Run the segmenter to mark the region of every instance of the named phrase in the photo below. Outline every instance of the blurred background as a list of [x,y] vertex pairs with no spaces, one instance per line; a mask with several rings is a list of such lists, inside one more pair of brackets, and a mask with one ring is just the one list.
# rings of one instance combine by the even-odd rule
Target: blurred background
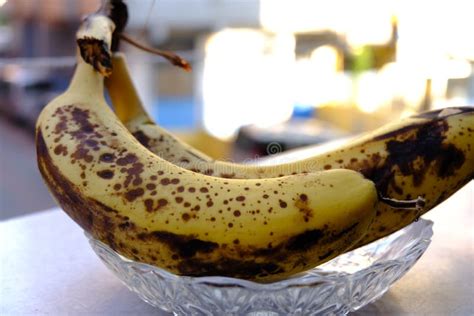
[[[191,62],[194,72],[186,73],[163,60],[123,43],[120,49],[126,53],[136,86],[147,109],[157,122],[197,148],[218,159],[243,161],[303,146],[313,145],[373,129],[389,121],[428,109],[474,104],[474,50],[472,8],[469,0],[412,1],[404,0],[329,0],[126,0],[130,16],[126,33],[151,46],[176,51]],[[38,114],[46,103],[66,88],[74,66],[75,40],[74,34],[83,16],[96,10],[101,4],[101,0],[0,0],[0,220],[55,206],[36,168],[34,141],[34,125]]]

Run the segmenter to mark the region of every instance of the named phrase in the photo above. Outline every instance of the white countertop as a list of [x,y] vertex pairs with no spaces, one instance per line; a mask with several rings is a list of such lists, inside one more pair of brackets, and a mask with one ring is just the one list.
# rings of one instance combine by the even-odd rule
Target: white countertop
[[[0,223],[0,315],[153,315],[169,315],[159,311],[141,300],[124,286],[101,262],[91,249],[81,229],[61,210],[57,208],[28,216],[18,218]],[[474,304],[471,300],[474,296],[474,183],[472,182],[448,200],[424,216],[434,221],[434,234],[431,245],[415,266],[381,298],[352,315],[474,315]]]

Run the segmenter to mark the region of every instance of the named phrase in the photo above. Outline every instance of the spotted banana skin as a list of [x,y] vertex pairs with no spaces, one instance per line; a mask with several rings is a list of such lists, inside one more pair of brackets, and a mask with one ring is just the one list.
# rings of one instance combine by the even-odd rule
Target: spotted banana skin
[[[87,232],[119,253],[133,260],[154,265],[179,275],[198,276],[218,275],[241,278],[262,282],[278,280],[312,268],[344,252],[362,238],[374,220],[378,198],[374,183],[355,171],[341,169],[264,179],[228,179],[204,175],[187,170],[160,158],[141,145],[118,119],[104,100],[103,76],[78,56],[78,63],[73,78],[67,91],[49,103],[39,116],[36,128],[36,143],[38,167],[53,196],[66,213]],[[86,26],[106,31],[98,38],[110,47],[109,21],[91,17]]]
[[298,161],[274,166],[252,166],[214,160],[186,144],[164,129],[154,123],[143,108],[127,69],[125,57],[119,53],[112,57],[115,70],[111,77],[106,80],[106,85],[119,118],[139,141],[152,152],[167,160],[187,169],[204,174],[225,178],[246,179],[273,178],[288,175],[340,168],[355,170],[374,182],[380,195],[401,200],[409,200],[422,196],[426,203],[422,210],[397,209],[385,204],[379,203],[375,221],[368,232],[353,248],[359,247],[386,236],[408,225],[425,213],[448,198],[463,186],[473,179],[474,171],[474,107],[454,107],[421,113],[408,118],[396,121],[359,137],[331,151]]
[[422,196],[426,202],[422,210],[397,209],[385,204],[379,204],[376,218],[367,235],[357,243],[356,248],[388,235],[406,226],[445,200],[474,178],[474,107],[460,107],[427,112],[385,127],[371,134],[333,151],[297,162],[280,165],[279,168],[261,166],[251,166],[232,164],[227,162],[207,161],[203,158],[191,158],[199,156],[194,149],[192,153],[186,150],[184,155],[177,154],[172,150],[181,143],[163,130],[159,131],[153,125],[140,125],[128,126],[132,132],[150,151],[159,153],[164,158],[196,172],[216,175],[227,178],[260,178],[279,177],[283,175],[341,168],[359,171],[374,182],[380,195],[400,200],[409,200]]

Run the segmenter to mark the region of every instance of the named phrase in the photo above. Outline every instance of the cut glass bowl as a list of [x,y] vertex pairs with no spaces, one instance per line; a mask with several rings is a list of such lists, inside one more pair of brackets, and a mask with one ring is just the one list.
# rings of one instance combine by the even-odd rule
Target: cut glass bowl
[[227,277],[193,277],[177,276],[157,267],[133,261],[121,256],[103,243],[88,236],[92,248],[110,270],[131,290],[146,302],[165,311],[179,315],[339,315],[354,311],[381,297],[393,283],[402,277],[416,262],[430,245],[433,222],[421,219],[401,230],[365,246],[339,256],[328,262],[313,269],[278,282],[263,284]]

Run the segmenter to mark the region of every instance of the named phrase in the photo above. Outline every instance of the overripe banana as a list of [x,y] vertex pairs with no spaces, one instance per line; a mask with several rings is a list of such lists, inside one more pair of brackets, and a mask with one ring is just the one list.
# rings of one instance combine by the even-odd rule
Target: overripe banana
[[[57,201],[68,215],[86,231],[124,256],[161,267],[177,274],[194,276],[221,275],[263,281],[280,279],[315,266],[340,254],[350,247],[365,234],[375,215],[377,196],[374,183],[353,170],[333,170],[267,179],[227,179],[199,174],[179,167],[150,152],[135,139],[109,108],[104,98],[103,76],[83,60],[88,61],[105,74],[110,73],[110,65],[107,60],[113,23],[103,16],[91,16],[83,23],[78,35],[80,54],[74,75],[67,90],[48,104],[37,119],[36,138],[38,166],[45,181]],[[98,50],[101,58],[93,57]]]
[[443,201],[472,179],[474,174],[474,107],[451,108],[423,113],[389,124],[362,136],[329,152],[306,159],[276,166],[266,166],[244,165],[214,160],[179,140],[164,129],[155,124],[145,111],[134,87],[123,55],[116,53],[113,58],[114,72],[105,82],[118,117],[140,142],[151,151],[163,158],[190,170],[205,174],[228,178],[253,179],[275,177],[292,174],[342,168],[359,171],[375,182],[379,193],[384,196],[390,196],[402,200],[411,199],[421,196],[426,200],[426,205],[421,212],[415,210],[401,209],[384,204],[379,204],[376,218],[368,234],[359,241],[355,247],[363,245],[387,235],[411,223],[424,213]]

